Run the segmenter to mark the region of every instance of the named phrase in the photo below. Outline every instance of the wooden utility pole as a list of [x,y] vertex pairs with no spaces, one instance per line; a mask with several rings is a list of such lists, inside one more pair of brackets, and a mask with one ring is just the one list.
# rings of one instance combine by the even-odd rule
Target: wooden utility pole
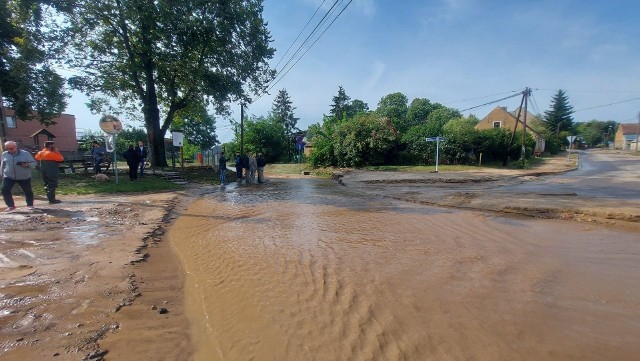
[[531,93],[531,89],[527,87],[523,92],[524,106],[523,128],[522,140],[521,161],[524,161],[526,157],[526,139],[527,117],[527,113],[528,97],[529,97]]
[[638,125],[636,125],[636,154],[638,154],[638,142],[640,142],[640,112],[638,112]]
[[522,92],[523,96],[520,106],[518,109],[515,126],[513,130],[513,133],[511,134],[510,141],[506,150],[502,165],[502,166],[506,166],[508,161],[509,154],[509,150],[512,144],[515,137],[515,133],[516,133],[523,105],[525,101],[525,99],[528,95],[530,90],[528,89],[530,88],[524,88],[526,89]]
[[245,104],[241,103],[241,113],[240,128],[241,126],[240,133],[240,154],[243,155],[244,153],[243,146],[244,146],[243,142],[244,134],[243,119],[244,121],[244,105]]

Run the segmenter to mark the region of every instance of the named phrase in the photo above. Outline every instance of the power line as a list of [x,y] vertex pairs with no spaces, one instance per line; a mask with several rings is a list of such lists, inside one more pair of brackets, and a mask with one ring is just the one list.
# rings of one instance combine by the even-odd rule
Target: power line
[[315,16],[322,7],[326,0],[323,0],[311,17],[309,19],[303,28],[280,59],[274,68],[277,69],[280,64],[284,59],[291,49],[295,44],[311,22]]
[[493,101],[489,102],[476,106],[461,110],[460,111],[460,112],[464,112],[470,110],[493,104],[504,100],[512,98],[518,96],[522,95],[522,91],[516,93],[506,97]]
[[284,78],[288,73],[304,56],[322,36],[333,24],[340,16],[352,2],[354,0],[350,0],[342,9],[313,42],[292,65],[277,79],[271,84],[265,93],[272,89],[276,84]]
[[475,100],[488,98],[502,95],[507,94],[511,94],[515,92],[521,92],[518,90],[513,90],[511,91],[503,92],[495,94],[478,97],[460,100],[450,102],[442,103],[444,105],[467,102],[467,101],[471,101]]
[[633,98],[625,100],[607,104],[597,106],[575,110],[574,113],[582,111],[594,109],[608,106],[615,105],[632,101],[636,100],[640,100],[640,97],[635,97],[637,98]]
[[341,0],[336,0],[330,8],[326,13],[320,20],[305,39],[298,47],[291,57],[287,61],[281,69],[267,85],[267,91],[266,89],[265,94],[283,78],[277,79],[287,67],[300,52],[307,43],[312,36],[314,36],[318,29],[325,21],[328,16],[332,13],[336,6]]

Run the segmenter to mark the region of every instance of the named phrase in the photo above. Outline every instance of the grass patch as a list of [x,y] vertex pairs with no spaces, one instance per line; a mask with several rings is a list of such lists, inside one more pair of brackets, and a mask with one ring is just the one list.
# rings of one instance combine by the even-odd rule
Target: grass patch
[[[139,178],[138,181],[129,181],[127,173],[118,173],[119,181],[117,185],[115,181],[115,176],[109,175],[110,179],[105,182],[99,182],[92,178],[90,174],[79,173],[73,174],[61,174],[57,190],[57,194],[64,195],[79,195],[105,193],[153,192],[165,191],[182,189],[184,187],[172,183],[158,175],[146,174],[144,178]],[[45,194],[44,186],[39,171],[33,171],[32,185],[34,194],[39,195]]]
[[[364,168],[365,170],[376,171],[383,171],[406,172],[431,172],[435,171],[435,165],[430,165],[426,166],[422,165],[409,166],[390,165],[386,166],[369,166]],[[476,170],[480,168],[476,166],[456,165],[438,165],[438,171],[445,171],[449,172],[462,171],[467,171],[472,169]]]

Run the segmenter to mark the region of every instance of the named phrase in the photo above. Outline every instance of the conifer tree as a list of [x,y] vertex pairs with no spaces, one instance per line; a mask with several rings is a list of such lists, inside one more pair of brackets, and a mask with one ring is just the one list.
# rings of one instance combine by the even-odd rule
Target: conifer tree
[[567,131],[572,129],[573,125],[573,107],[569,104],[568,97],[564,91],[561,88],[554,96],[549,110],[545,111],[544,116],[544,121],[548,130],[556,135],[561,131]]

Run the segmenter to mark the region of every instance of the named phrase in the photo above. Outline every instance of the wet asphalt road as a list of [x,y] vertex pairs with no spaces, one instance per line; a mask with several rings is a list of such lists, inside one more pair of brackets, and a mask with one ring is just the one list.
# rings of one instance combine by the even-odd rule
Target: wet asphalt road
[[632,200],[640,200],[640,157],[617,157],[616,154],[595,153],[588,151],[578,151],[579,163],[578,169],[562,174],[543,178],[539,181],[527,182],[512,186],[510,190],[520,192],[535,192],[543,194],[573,194],[579,197]]

